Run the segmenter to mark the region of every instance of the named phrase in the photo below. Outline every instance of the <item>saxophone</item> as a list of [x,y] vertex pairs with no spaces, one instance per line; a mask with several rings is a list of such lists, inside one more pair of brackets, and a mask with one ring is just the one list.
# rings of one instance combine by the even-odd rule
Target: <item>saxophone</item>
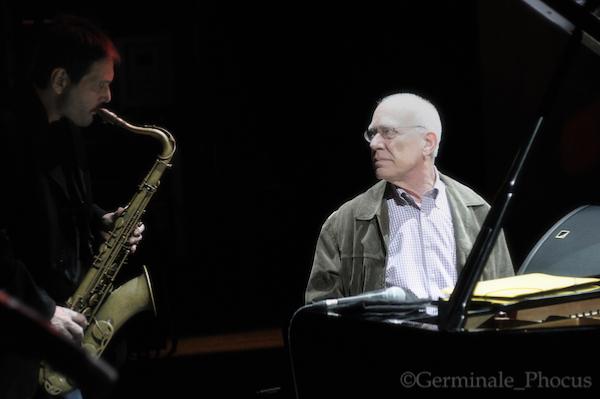
[[[121,267],[126,263],[130,250],[127,241],[137,226],[152,196],[159,186],[161,176],[170,166],[170,161],[175,151],[175,139],[167,130],[153,126],[135,126],[125,121],[110,111],[100,108],[97,112],[101,119],[137,134],[148,135],[160,141],[162,149],[153,166],[138,187],[137,191],[121,215],[115,220],[113,228],[105,242],[101,245],[91,267],[74,293],[67,301],[67,307],[86,316],[88,324],[84,331],[82,347],[93,356],[100,357],[113,336],[126,321],[139,312],[146,310],[156,310],[149,274],[145,266],[141,274],[115,289],[114,281]],[[75,389],[74,383],[42,362],[39,373],[39,382],[50,395],[59,395]]]

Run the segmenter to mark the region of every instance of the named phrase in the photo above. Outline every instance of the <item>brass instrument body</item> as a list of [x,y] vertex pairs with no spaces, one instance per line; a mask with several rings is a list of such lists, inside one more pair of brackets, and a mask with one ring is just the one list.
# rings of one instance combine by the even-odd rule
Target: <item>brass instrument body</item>
[[[74,293],[66,303],[69,308],[86,316],[88,324],[84,331],[82,347],[94,356],[100,357],[113,336],[126,321],[136,314],[144,310],[156,310],[150,279],[145,266],[143,273],[115,289],[114,282],[122,266],[126,264],[130,251],[128,240],[139,223],[147,205],[160,184],[160,179],[165,170],[170,167],[170,161],[175,151],[175,140],[169,132],[161,128],[152,126],[135,126],[125,121],[106,109],[99,109],[98,114],[104,121],[117,125],[137,134],[149,135],[160,141],[162,149],[153,166],[138,187],[135,193],[123,212],[116,220],[107,240],[101,245],[91,267]],[[49,394],[58,395],[72,390],[75,386],[66,377],[53,370],[47,364],[42,364],[39,375],[40,382]]]

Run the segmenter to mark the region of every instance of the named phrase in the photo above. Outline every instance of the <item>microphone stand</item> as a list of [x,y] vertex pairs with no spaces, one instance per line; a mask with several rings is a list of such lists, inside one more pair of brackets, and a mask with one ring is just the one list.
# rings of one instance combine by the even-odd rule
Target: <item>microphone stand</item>
[[[544,126],[545,117],[551,110],[555,102],[558,91],[562,84],[581,42],[583,34],[581,25],[594,27],[586,33],[593,35],[596,39],[600,38],[600,31],[597,20],[589,21],[589,12],[584,12],[580,6],[573,2],[568,11],[560,11],[570,17],[570,21],[574,23],[574,29],[569,39],[561,59],[555,71],[554,76],[543,98],[540,114],[531,134],[521,146],[513,162],[505,181],[495,198],[458,279],[455,287],[447,303],[440,303],[438,325],[440,330],[447,331],[463,331],[466,320],[466,316],[472,294],[500,232],[512,199],[516,192],[517,184],[534,141]],[[586,6],[591,7],[595,5],[597,1],[589,1]],[[561,1],[563,5],[572,1]]]

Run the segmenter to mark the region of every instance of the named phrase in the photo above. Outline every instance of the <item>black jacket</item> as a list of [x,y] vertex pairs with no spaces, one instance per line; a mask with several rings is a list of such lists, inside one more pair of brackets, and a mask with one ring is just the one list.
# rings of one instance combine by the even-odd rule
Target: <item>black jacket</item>
[[[99,231],[101,216],[105,213],[92,202],[89,176],[86,165],[80,132],[65,119],[49,125],[44,108],[33,90],[22,90],[23,96],[14,102],[12,112],[2,113],[0,136],[5,163],[0,168],[0,265],[0,290],[4,290],[48,319],[54,314],[56,303],[60,304],[71,296],[91,262],[96,242],[92,231]],[[30,398],[36,389],[40,355],[26,346],[13,345],[9,347],[0,346],[0,397]],[[2,338],[13,334],[31,335],[34,331],[26,331],[9,320],[3,324],[0,310],[0,323],[3,327]]]
[[10,168],[6,170],[4,206],[1,211],[0,221],[4,226],[8,250],[4,250],[6,261],[22,263],[27,269],[40,289],[45,305],[37,307],[45,314],[53,314],[54,302],[62,303],[72,294],[92,261],[95,242],[94,231],[99,231],[101,217],[104,212],[93,204],[88,173],[80,133],[71,123],[64,119],[48,125],[45,111],[33,90],[26,93],[16,104],[12,122],[6,131],[8,137],[5,142],[11,155]]

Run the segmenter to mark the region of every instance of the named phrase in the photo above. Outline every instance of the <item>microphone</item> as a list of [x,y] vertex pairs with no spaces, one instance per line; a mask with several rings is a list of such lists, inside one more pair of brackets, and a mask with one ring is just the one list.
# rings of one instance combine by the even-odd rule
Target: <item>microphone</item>
[[395,286],[368,292],[354,296],[323,300],[307,306],[314,308],[319,307],[327,309],[332,307],[343,308],[349,308],[361,306],[376,305],[384,305],[407,304],[418,302],[423,302],[423,300],[419,299],[412,291]]

